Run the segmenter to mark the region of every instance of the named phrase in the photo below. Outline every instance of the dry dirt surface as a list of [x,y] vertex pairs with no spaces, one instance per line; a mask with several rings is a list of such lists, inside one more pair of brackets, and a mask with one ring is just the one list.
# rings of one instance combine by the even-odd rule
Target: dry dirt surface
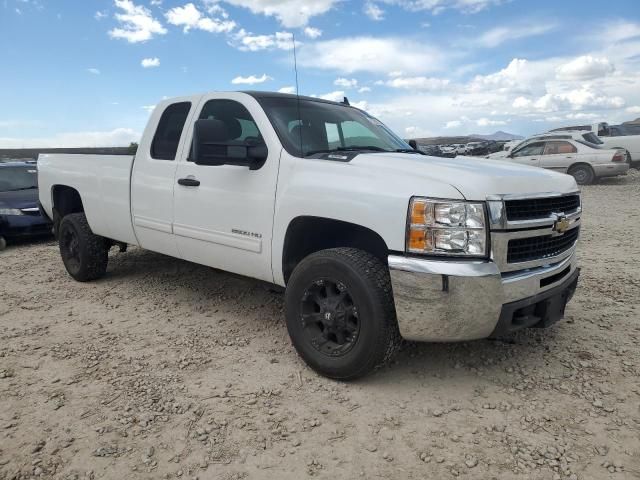
[[456,344],[405,344],[394,363],[361,381],[343,384],[320,377],[303,365],[289,342],[283,319],[283,295],[250,280],[137,249],[122,254],[112,249],[107,277],[89,284],[76,283],[66,274],[53,240],[12,246],[0,254],[0,479],[44,478],[67,479],[299,479],[303,478],[476,479],[640,479],[640,271],[638,260],[640,229],[640,174],[627,176],[584,188],[584,210],[580,256],[583,269],[580,285],[563,321],[551,329],[526,331],[507,338]]

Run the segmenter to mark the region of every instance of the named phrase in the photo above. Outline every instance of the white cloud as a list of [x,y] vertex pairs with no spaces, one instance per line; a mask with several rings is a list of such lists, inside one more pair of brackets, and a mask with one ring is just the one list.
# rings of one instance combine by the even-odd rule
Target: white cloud
[[372,20],[376,21],[380,21],[384,19],[384,11],[379,6],[372,2],[366,2],[363,8],[364,13]]
[[505,0],[382,0],[386,3],[397,4],[410,11],[429,11],[434,14],[438,14],[448,9],[454,9],[464,13],[472,14],[477,13],[492,6],[504,3]]
[[304,27],[304,35],[312,39],[316,39],[322,35],[322,30],[312,27]]
[[472,92],[521,93],[531,93],[537,89],[544,89],[546,80],[554,78],[555,74],[555,63],[546,61],[529,61],[525,59],[514,58],[505,68],[491,74],[485,75],[477,75],[469,84],[467,88]]
[[459,120],[454,120],[450,121],[447,121],[445,125],[445,128],[448,129],[454,128],[458,128],[462,126],[462,122]]
[[362,93],[371,92],[371,88],[366,86],[365,86],[358,88],[358,93]]
[[279,89],[278,90],[279,93],[294,94],[295,94],[296,90],[295,86],[286,86]]
[[525,97],[521,96],[515,98],[512,104],[512,107],[517,109],[530,108],[533,102],[529,99]]
[[613,72],[615,68],[607,58],[600,58],[589,55],[585,55],[576,58],[558,67],[557,72],[559,79],[578,80],[588,80],[605,76]]
[[607,24],[600,36],[603,41],[615,43],[638,37],[640,37],[640,24],[626,21],[624,20],[620,20],[615,22],[607,22]]
[[100,70],[96,68],[88,68],[87,71],[92,74],[95,75],[100,75]]
[[262,14],[268,16],[274,16],[284,27],[291,28],[297,28],[306,26],[310,18],[327,13],[339,0],[307,0],[303,1],[295,0],[226,0],[227,3],[249,9],[253,14]]
[[345,92],[343,91],[335,91],[322,95],[320,95],[319,98],[331,101],[338,102],[342,102],[345,96]]
[[185,33],[192,29],[198,29],[213,33],[227,33],[232,31],[236,27],[235,21],[206,17],[198,10],[193,3],[189,3],[181,7],[174,7],[164,14],[168,23],[177,26],[182,26]]
[[168,32],[161,23],[154,18],[149,10],[143,6],[137,6],[130,0],[115,0],[115,6],[120,9],[123,13],[116,13],[115,17],[121,26],[113,29],[108,32],[112,38],[120,39],[124,39],[131,43],[136,43],[148,41],[155,35],[163,35]]
[[146,105],[141,107],[143,109],[149,114],[155,109],[156,105]]
[[486,118],[482,117],[484,118],[481,118],[476,121],[476,125],[481,127],[492,126],[502,126],[507,124],[507,122],[506,121],[498,120],[494,120]]
[[364,101],[358,101],[354,102],[350,102],[350,105],[354,107],[362,110],[367,111],[369,110],[369,106],[368,102]]
[[108,15],[106,11],[97,11],[94,16],[95,19],[99,21],[100,20],[107,17]]
[[370,37],[346,37],[338,39],[316,42],[312,44],[301,46],[298,60],[302,66],[343,72],[348,74],[358,71],[366,71],[386,74],[389,70],[400,70],[408,72],[420,72],[444,67],[444,59],[441,53],[437,50],[410,40],[398,38]]
[[636,114],[640,114],[640,106],[631,106],[625,109],[627,110],[624,110],[628,113]]
[[577,113],[570,113],[566,115],[567,120],[568,119],[575,120],[592,120],[599,117],[599,115],[592,113],[588,113],[581,112]]
[[160,62],[159,58],[155,57],[153,58],[144,58],[141,62],[141,66],[144,68],[153,68],[158,67],[160,66]]
[[418,90],[435,90],[444,88],[450,84],[450,80],[420,76],[414,77],[406,77],[398,76],[387,81],[381,82],[378,83],[394,88]]
[[269,35],[254,35],[242,29],[233,35],[230,44],[242,51],[255,51],[279,49],[280,50],[289,50],[293,49],[293,35],[289,32],[279,32]]
[[0,148],[35,148],[46,147],[50,148],[75,147],[98,147],[127,146],[132,142],[137,142],[140,138],[140,133],[128,128],[119,128],[109,131],[67,132],[50,137],[28,138],[20,138],[0,137]]
[[334,85],[339,86],[346,88],[353,88],[357,87],[358,83],[357,79],[353,78],[351,79],[345,78],[339,77],[341,78],[338,78],[334,81]]
[[247,85],[251,85],[263,83],[269,80],[272,80],[273,78],[264,74],[262,76],[258,77],[251,75],[247,77],[238,76],[232,79],[231,82],[233,84]]
[[507,26],[496,27],[483,33],[480,37],[474,40],[474,45],[477,44],[484,47],[491,48],[495,47],[507,41],[511,41],[523,38],[540,35],[546,33],[555,28],[555,24],[547,22],[541,22],[537,20],[528,25],[524,24],[518,24]]

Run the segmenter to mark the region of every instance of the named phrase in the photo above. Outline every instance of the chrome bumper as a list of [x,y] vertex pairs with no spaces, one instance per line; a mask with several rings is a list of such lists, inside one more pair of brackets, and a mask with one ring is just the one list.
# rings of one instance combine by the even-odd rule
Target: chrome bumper
[[448,342],[478,339],[489,337],[496,328],[502,311],[503,305],[536,296],[561,285],[572,277],[576,268],[575,253],[555,263],[502,274],[494,261],[446,261],[391,255],[388,260],[400,334],[407,340]]

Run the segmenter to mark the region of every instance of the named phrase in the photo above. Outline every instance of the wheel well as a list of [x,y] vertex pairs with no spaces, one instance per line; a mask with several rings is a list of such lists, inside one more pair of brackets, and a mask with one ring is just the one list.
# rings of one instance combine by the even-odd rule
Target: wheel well
[[59,224],[63,217],[69,214],[84,212],[83,204],[79,192],[75,189],[71,187],[62,185],[55,185],[52,190],[53,212],[53,218],[54,228],[56,232]]
[[567,170],[567,172],[571,172],[571,170],[579,166],[585,166],[592,170],[593,172],[593,168],[590,164],[583,162],[579,162],[571,165],[570,166]]
[[383,263],[387,264],[388,247],[380,235],[368,228],[355,224],[338,220],[319,217],[301,216],[291,221],[287,230],[284,243],[282,264],[284,279],[286,283],[297,264],[308,255],[321,250],[339,247],[348,247],[357,248],[368,252],[379,258]]

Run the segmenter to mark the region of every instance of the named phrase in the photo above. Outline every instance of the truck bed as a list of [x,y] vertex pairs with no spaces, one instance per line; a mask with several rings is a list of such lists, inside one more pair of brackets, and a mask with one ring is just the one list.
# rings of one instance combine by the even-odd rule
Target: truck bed
[[76,189],[81,196],[89,225],[94,233],[111,239],[136,245],[138,244],[131,221],[130,198],[130,181],[134,155],[91,155],[69,154],[43,154],[38,157],[38,177],[40,202],[48,215],[53,218],[52,206],[54,189],[58,185],[63,185]]

